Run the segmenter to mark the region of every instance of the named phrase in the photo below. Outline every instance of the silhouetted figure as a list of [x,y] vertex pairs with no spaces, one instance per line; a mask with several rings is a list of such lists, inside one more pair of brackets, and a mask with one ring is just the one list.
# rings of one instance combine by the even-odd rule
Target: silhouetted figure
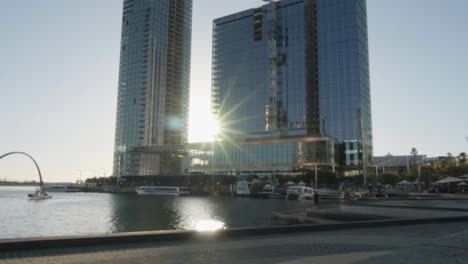
[[346,191],[344,196],[345,200],[345,201],[350,202],[351,200],[351,195],[349,191]]
[[317,204],[319,203],[319,196],[317,192],[314,192],[314,203]]

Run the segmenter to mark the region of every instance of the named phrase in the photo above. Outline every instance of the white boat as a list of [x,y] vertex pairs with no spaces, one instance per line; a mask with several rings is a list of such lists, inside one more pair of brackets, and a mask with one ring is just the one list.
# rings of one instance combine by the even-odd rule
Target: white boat
[[322,189],[316,189],[315,191],[319,196],[320,199],[344,199],[344,192],[340,191],[340,190]]
[[250,196],[251,194],[251,189],[252,183],[247,181],[237,181],[236,186],[236,195],[241,196]]
[[28,194],[29,199],[32,200],[44,200],[52,198],[52,196],[47,194],[42,188],[38,188],[40,189],[36,189],[35,193],[31,194]]
[[263,191],[257,193],[257,197],[265,199],[285,199],[285,196],[275,190],[275,185],[270,182],[268,182],[263,189]]
[[138,195],[158,195],[173,196],[177,196],[186,194],[185,191],[181,191],[179,187],[161,186],[140,186],[142,187],[138,187],[134,190],[136,191]]
[[313,188],[302,185],[296,185],[288,187],[287,192],[286,199],[291,200],[312,200],[314,196],[314,190]]

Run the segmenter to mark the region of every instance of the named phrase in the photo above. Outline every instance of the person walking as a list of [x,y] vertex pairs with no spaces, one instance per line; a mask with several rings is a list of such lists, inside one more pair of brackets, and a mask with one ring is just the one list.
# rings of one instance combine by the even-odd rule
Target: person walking
[[314,204],[318,204],[319,202],[319,195],[315,190],[314,192]]

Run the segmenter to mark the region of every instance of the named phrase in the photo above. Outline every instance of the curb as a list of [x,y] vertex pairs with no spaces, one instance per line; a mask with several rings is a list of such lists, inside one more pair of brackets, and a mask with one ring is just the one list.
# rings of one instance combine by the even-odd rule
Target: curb
[[283,226],[256,228],[233,229],[214,232],[178,231],[161,231],[147,232],[121,233],[101,235],[83,236],[55,237],[0,240],[0,252],[23,251],[28,250],[49,249],[79,247],[92,247],[109,245],[162,242],[179,241],[213,238],[224,238],[273,235],[312,232],[318,232],[340,230],[366,228],[373,228],[406,225],[429,224],[456,222],[468,222],[468,216],[460,216],[458,217],[432,218],[422,219],[397,219],[387,220],[365,221],[348,223]]
[[463,212],[468,212],[468,209],[458,208],[446,208],[442,207],[416,206],[395,205],[387,205],[371,204],[363,203],[361,204],[358,203],[354,204],[348,204],[351,206],[375,207],[387,208],[406,209],[426,210],[443,211]]

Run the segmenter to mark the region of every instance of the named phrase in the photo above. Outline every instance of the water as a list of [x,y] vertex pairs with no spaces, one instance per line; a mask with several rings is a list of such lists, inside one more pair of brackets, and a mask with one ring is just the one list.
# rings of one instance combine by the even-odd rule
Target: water
[[51,193],[52,199],[40,201],[32,201],[27,199],[27,194],[34,191],[35,187],[0,187],[0,238],[6,238],[95,234],[122,232],[177,229],[182,230],[208,230],[222,228],[252,227],[278,225],[279,223],[272,219],[272,211],[293,210],[313,206],[310,201],[265,200],[248,198],[232,197],[177,197],[145,196],[118,194],[84,193]]

